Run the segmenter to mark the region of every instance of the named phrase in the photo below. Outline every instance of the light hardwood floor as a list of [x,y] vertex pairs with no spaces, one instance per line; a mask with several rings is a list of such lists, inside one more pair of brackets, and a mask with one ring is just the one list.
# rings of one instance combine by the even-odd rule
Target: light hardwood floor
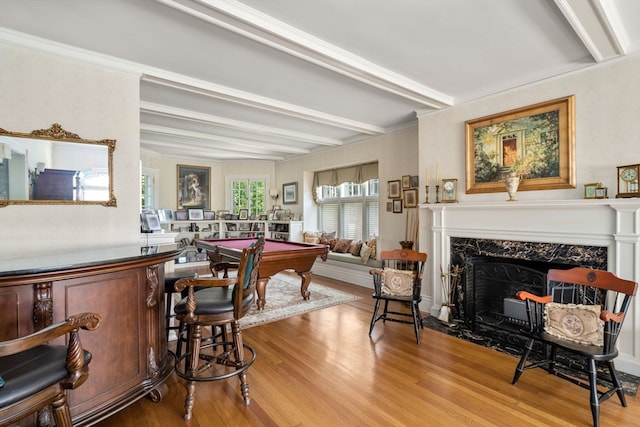
[[[189,422],[183,421],[184,383],[174,375],[168,380],[169,392],[160,403],[154,403],[144,398],[101,423],[100,427],[183,426],[195,427],[228,426],[553,426],[591,426],[588,391],[537,369],[525,372],[516,386],[510,384],[517,360],[513,357],[427,329],[421,330],[422,345],[416,345],[411,325],[378,322],[371,338],[368,333],[373,303],[368,289],[315,276],[313,281],[359,295],[360,300],[244,330],[243,337],[257,350],[257,359],[248,372],[252,400],[249,406],[243,405],[237,377],[222,381],[197,384],[193,419]],[[627,397],[628,408],[622,408],[616,396],[601,405],[601,426],[640,426],[640,397]]]

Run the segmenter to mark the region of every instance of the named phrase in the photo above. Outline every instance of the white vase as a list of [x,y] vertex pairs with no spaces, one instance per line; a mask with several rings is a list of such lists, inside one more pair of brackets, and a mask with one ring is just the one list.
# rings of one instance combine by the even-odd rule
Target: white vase
[[515,196],[521,179],[519,175],[511,174],[505,178],[505,184],[506,188],[509,198],[507,201],[516,201]]

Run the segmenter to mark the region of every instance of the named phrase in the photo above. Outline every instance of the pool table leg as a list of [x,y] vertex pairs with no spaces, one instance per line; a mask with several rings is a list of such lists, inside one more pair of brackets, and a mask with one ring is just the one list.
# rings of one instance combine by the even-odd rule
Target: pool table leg
[[302,278],[301,289],[301,296],[302,296],[304,300],[308,300],[310,296],[310,292],[308,291],[308,287],[311,281],[311,271],[301,272],[296,271],[297,274]]
[[258,310],[263,310],[266,303],[266,286],[270,278],[269,276],[265,278],[259,278],[256,283],[257,301],[257,306]]

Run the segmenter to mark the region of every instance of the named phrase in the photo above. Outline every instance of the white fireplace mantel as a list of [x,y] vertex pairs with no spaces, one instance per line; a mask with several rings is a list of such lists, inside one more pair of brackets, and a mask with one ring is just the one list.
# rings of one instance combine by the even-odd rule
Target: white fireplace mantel
[[[599,246],[607,248],[608,270],[623,278],[640,282],[640,199],[611,199],[581,200],[570,200],[520,201],[514,202],[477,202],[426,204],[420,205],[420,223],[425,225],[421,228],[419,247],[429,253],[428,286],[424,286],[424,300],[428,303],[431,314],[437,316],[442,300],[442,293],[440,277],[440,266],[444,269],[451,263],[450,238],[455,237]],[[620,355],[616,361],[618,369],[636,375],[640,375],[640,294],[634,299],[619,339]]]

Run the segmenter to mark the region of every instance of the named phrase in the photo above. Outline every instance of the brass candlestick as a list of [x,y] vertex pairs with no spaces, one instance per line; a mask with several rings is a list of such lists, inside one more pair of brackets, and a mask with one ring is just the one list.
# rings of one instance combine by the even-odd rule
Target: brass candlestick
[[425,202],[423,203],[428,204],[429,202],[429,185],[426,185],[425,188]]
[[435,195],[436,193],[436,199],[435,203],[440,203],[439,196],[439,187],[441,186],[437,185],[436,186],[435,185],[436,189]]

